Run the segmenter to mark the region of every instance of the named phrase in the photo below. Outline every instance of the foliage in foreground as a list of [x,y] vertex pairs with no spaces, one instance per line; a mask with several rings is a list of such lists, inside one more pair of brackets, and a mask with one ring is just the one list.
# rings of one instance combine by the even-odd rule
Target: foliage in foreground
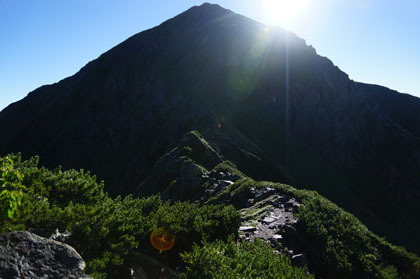
[[22,185],[23,175],[19,171],[14,168],[14,163],[12,159],[8,156],[0,159],[0,225],[4,222],[6,218],[13,218],[14,213],[17,209],[18,206],[20,206],[23,195],[23,190],[26,188]]
[[[307,278],[306,274],[290,266],[289,260],[285,257],[273,255],[271,247],[261,243],[243,243],[238,246],[231,240],[225,243],[216,240],[226,240],[228,235],[236,234],[240,223],[239,213],[233,207],[213,204],[228,203],[238,205],[252,196],[251,188],[273,187],[281,193],[293,196],[302,201],[299,216],[312,243],[307,255],[312,269],[324,278],[419,278],[420,262],[418,257],[408,252],[403,248],[394,246],[372,233],[355,217],[321,196],[317,192],[298,190],[283,184],[264,182],[257,182],[238,173],[242,178],[218,195],[213,198],[204,206],[182,202],[171,204],[163,201],[157,196],[139,199],[130,196],[111,199],[103,190],[103,183],[97,183],[96,177],[87,172],[71,170],[63,171],[60,167],[53,170],[38,167],[38,158],[34,157],[27,161],[22,161],[18,154],[9,157],[14,167],[6,170],[20,174],[10,181],[26,186],[20,205],[12,218],[4,218],[0,232],[15,230],[31,230],[38,234],[48,237],[58,228],[61,232],[67,230],[73,233],[68,243],[80,253],[87,263],[87,273],[96,278],[116,277],[127,259],[128,251],[135,250],[146,254],[172,268],[187,268],[183,274],[184,278]],[[161,254],[150,245],[150,233],[158,229],[165,230],[175,237],[175,246],[169,251]],[[222,170],[226,168],[234,174],[233,166],[222,164],[214,169]],[[197,246],[204,242],[204,247]]]
[[[47,237],[53,233],[57,227],[61,231],[67,230],[73,233],[68,243],[80,253],[87,263],[86,272],[97,278],[103,278],[116,276],[123,265],[128,251],[136,249],[157,259],[172,267],[177,267],[181,262],[180,253],[191,249],[193,244],[220,239],[226,240],[228,235],[237,233],[240,221],[238,212],[231,206],[214,205],[201,207],[197,205],[184,202],[179,202],[172,204],[163,201],[157,196],[139,199],[129,196],[122,198],[111,199],[103,191],[103,183],[98,184],[95,177],[81,170],[77,171],[73,170],[63,171],[59,168],[52,170],[37,167],[38,158],[34,157],[27,161],[22,161],[19,156],[11,156],[17,169],[25,176],[23,182],[27,189],[22,199],[22,204],[12,220],[7,220],[0,229],[1,232],[16,230],[30,230]],[[162,229],[167,231],[175,237],[175,246],[163,256],[150,245],[150,233],[158,229]]]
[[294,279],[313,278],[313,276],[307,274],[305,270],[291,265],[290,258],[284,255],[280,255],[274,254],[272,249],[269,245],[258,240],[254,242],[243,242],[238,244],[231,238],[225,243],[220,241],[212,243],[204,243],[203,247],[195,245],[192,251],[183,253],[182,258],[187,264],[187,269],[180,277],[184,279],[234,279],[238,278],[247,279],[255,278],[266,279]]

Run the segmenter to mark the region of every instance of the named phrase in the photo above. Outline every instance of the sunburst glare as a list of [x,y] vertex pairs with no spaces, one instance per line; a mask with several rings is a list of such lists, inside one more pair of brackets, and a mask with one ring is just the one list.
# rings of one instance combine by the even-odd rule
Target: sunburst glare
[[278,24],[284,26],[289,25],[309,4],[310,0],[263,0],[263,5],[267,17],[267,21],[268,21],[272,24]]

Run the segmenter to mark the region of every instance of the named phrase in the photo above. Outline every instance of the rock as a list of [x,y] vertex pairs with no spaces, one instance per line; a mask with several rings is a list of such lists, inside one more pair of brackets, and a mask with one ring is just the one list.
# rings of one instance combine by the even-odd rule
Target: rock
[[275,220],[276,222],[276,219],[272,217],[268,216],[264,218],[263,221],[264,223],[269,224],[274,222]]
[[255,194],[254,200],[257,202],[262,200],[275,193],[276,192],[275,189],[267,187],[264,187]]
[[239,231],[248,232],[252,232],[256,230],[256,227],[250,226],[241,226],[239,229]]
[[84,274],[85,263],[79,254],[71,247],[63,243],[53,240],[44,238],[29,232],[18,231],[0,235],[0,278],[8,278],[12,279],[23,278],[91,278]]
[[233,184],[234,184],[234,182],[229,180],[220,180],[219,183],[219,187],[223,190],[227,188],[229,186]]
[[296,205],[296,202],[292,199],[288,200],[285,204],[286,209],[287,208],[292,207]]
[[290,198],[282,195],[279,195],[277,200],[281,205],[285,205],[283,204]]
[[272,237],[272,239],[277,240],[281,240],[283,237],[282,236],[278,234],[274,234]]
[[[277,254],[284,254],[294,258],[294,265],[303,267],[308,264],[305,253],[313,247],[313,243],[308,239],[303,227],[295,214],[301,205],[294,197],[279,194],[276,190],[267,187],[256,191],[251,203],[248,199],[246,208],[241,209],[241,213],[245,222],[239,230],[246,233],[239,234],[242,241],[253,241],[257,238],[266,241],[274,250]],[[249,227],[251,223],[255,227]]]
[[249,207],[253,205],[254,204],[254,200],[252,199],[248,199],[245,205],[245,207]]
[[236,174],[232,174],[228,173],[225,177],[225,179],[230,180],[234,182],[235,182],[241,178],[240,176]]
[[305,254],[298,254],[293,256],[292,257],[292,264],[299,267],[303,267],[302,268],[308,265],[307,259]]
[[284,205],[287,211],[295,213],[298,212],[300,205],[296,200],[292,199],[289,200],[289,201],[284,204],[286,205]]
[[67,231],[67,230],[62,233],[59,232],[58,228],[57,228],[55,233],[49,237],[50,239],[62,242],[66,242],[71,235],[71,233]]

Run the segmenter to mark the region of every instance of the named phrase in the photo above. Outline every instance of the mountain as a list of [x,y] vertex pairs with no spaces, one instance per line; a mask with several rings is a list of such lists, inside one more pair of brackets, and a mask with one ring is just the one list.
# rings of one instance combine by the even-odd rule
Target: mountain
[[[415,252],[420,253],[420,220],[416,215],[420,208],[420,99],[379,86],[354,82],[327,58],[319,56],[304,40],[289,32],[262,24],[211,3],[192,8],[152,29],[136,34],[89,63],[77,73],[55,84],[42,86],[0,112],[0,155],[19,152],[25,157],[40,155],[41,163],[49,167],[82,168],[91,171],[107,182],[107,191],[113,195],[165,192],[168,183],[175,187],[179,183],[180,171],[195,169],[194,164],[179,163],[183,152],[191,151],[208,154],[199,165],[210,170],[219,162],[229,160],[242,172],[253,179],[285,183],[298,187],[316,190],[359,218],[376,233]],[[203,148],[201,137],[211,148]],[[192,130],[197,130],[203,136],[197,136]]]

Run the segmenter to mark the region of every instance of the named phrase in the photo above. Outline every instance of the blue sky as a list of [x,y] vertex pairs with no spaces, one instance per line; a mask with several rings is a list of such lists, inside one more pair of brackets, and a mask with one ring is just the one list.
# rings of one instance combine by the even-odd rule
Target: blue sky
[[[157,25],[194,5],[199,5],[204,1],[158,0],[149,1],[133,0],[0,0],[0,110],[25,96],[31,91],[42,85],[56,82],[75,73],[88,62],[132,35]],[[264,23],[281,26],[295,33],[306,40],[307,44],[314,46],[319,54],[328,57],[354,80],[383,85],[402,92],[420,96],[420,0],[303,0],[306,4],[287,21],[281,18],[282,12],[272,4],[266,3],[274,0],[217,0],[208,2],[219,4],[236,12]]]

